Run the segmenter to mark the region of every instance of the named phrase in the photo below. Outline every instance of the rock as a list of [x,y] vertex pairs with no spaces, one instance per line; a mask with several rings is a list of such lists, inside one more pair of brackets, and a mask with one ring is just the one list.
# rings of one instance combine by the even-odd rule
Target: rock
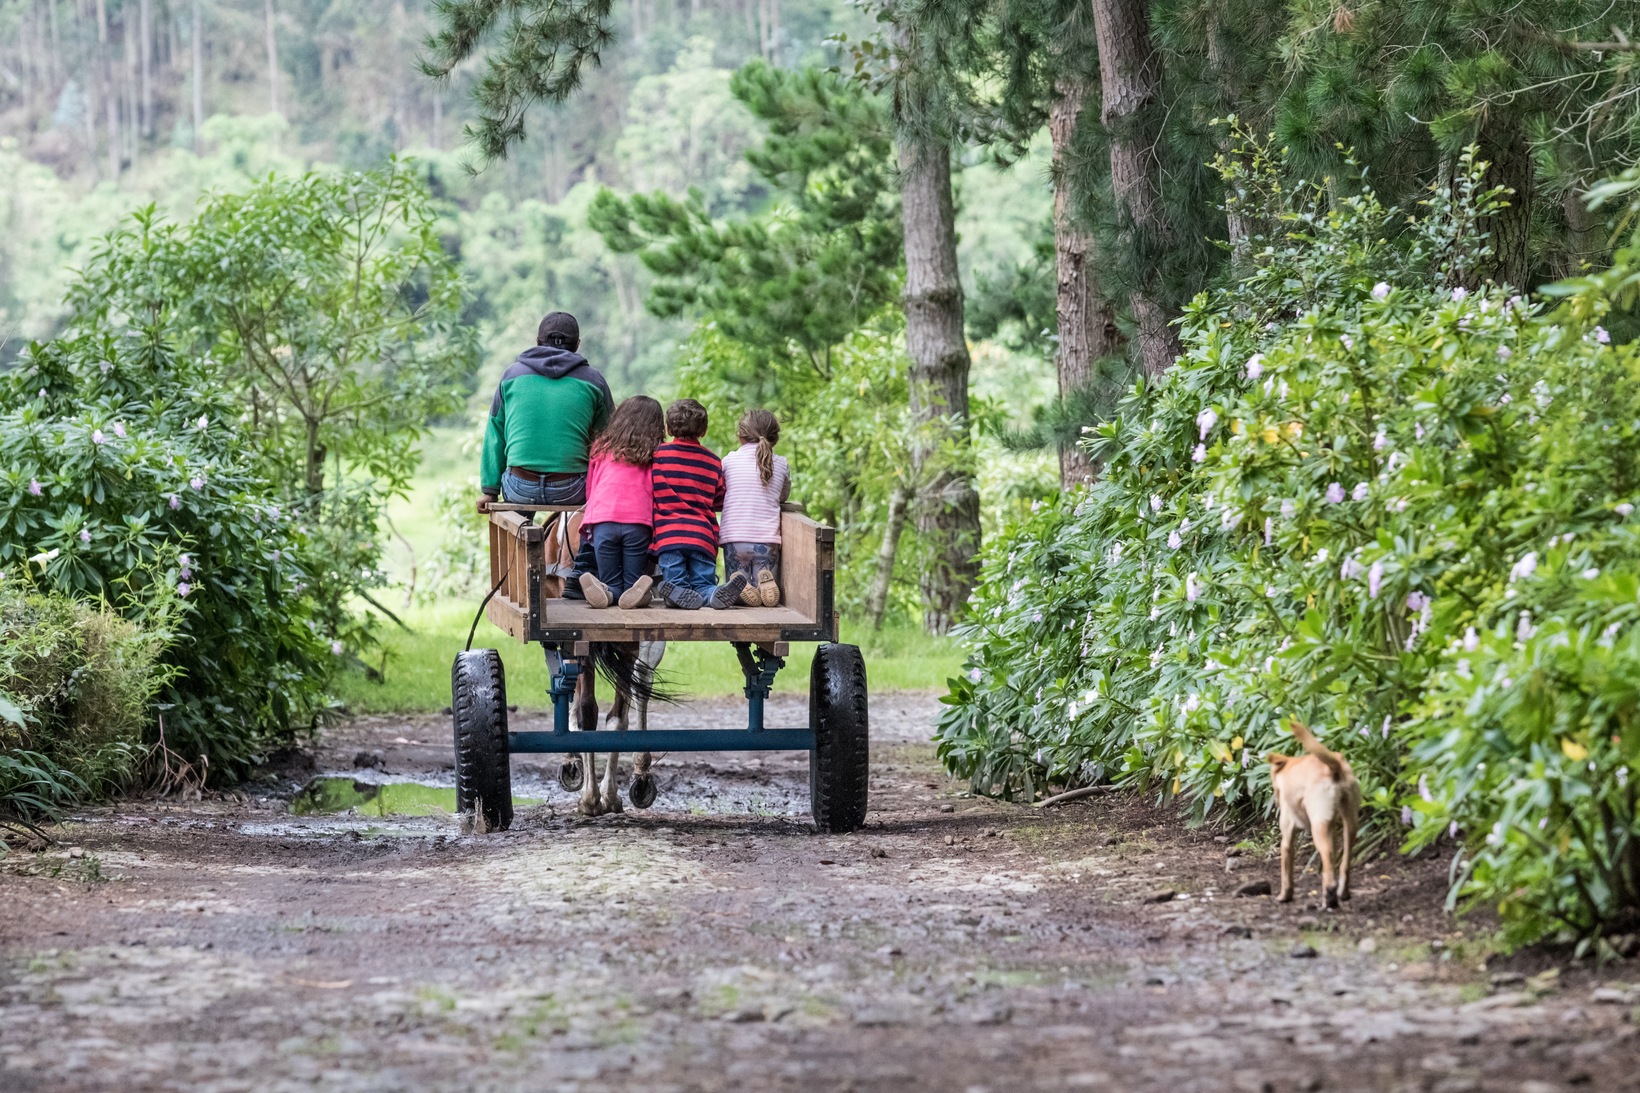
[[950,835],[944,836],[944,844],[948,846],[954,845],[955,841],[954,837]]
[[1157,904],[1170,902],[1177,898],[1179,894],[1176,890],[1168,889],[1164,889],[1145,896],[1140,902],[1147,904]]
[[84,857],[85,852],[82,847],[75,846],[69,849],[68,853],[68,857],[72,859],[79,859]]
[[1235,890],[1234,895],[1239,898],[1269,896],[1272,892],[1272,884],[1267,880],[1258,880],[1246,883],[1240,886]]
[[1312,946],[1302,943],[1292,947],[1288,954],[1290,958],[1297,959],[1310,959],[1318,957],[1318,951]]
[[1629,991],[1613,987],[1601,987],[1591,991],[1590,1000],[1595,1004],[1610,1004],[1621,1005],[1629,1002],[1631,995]]
[[895,957],[903,955],[903,951],[898,945],[886,945],[881,947],[876,951],[878,956]]
[[1254,934],[1250,927],[1235,925],[1228,925],[1223,928],[1222,933],[1227,936],[1231,936],[1243,938],[1251,938]]
[[955,813],[955,805],[948,803],[940,805],[938,811],[942,813]]
[[976,926],[980,925],[981,921],[979,917],[971,915],[965,915],[956,919],[956,924],[960,926]]
[[1106,837],[1103,841],[1102,845],[1107,846],[1115,846],[1120,844],[1121,840],[1119,836],[1112,835]]
[[886,851],[878,847],[873,847],[870,851],[870,856],[873,858],[886,858],[887,856]]
[[1373,937],[1363,937],[1357,944],[1358,951],[1365,954],[1370,954],[1376,952],[1377,946],[1377,940]]
[[722,1020],[728,1023],[751,1023],[762,1022],[766,1020],[764,1008],[747,1006],[725,1012],[722,1016]]
[[382,769],[385,765],[385,754],[379,750],[364,751],[360,750],[353,758],[353,766],[357,769]]
[[1640,954],[1640,934],[1628,933],[1615,935],[1608,939],[1612,949],[1625,959],[1632,958]]
[[1501,971],[1492,974],[1489,978],[1489,985],[1495,989],[1524,984],[1526,976],[1522,973],[1517,971]]

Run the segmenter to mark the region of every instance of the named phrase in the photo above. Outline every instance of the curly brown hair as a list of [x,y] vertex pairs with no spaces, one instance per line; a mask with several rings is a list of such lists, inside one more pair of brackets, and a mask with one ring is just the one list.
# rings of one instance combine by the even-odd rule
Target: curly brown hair
[[693,398],[685,398],[674,401],[666,411],[666,423],[669,433],[676,438],[698,439],[706,433],[708,426],[708,415],[704,406]]
[[665,440],[664,415],[660,402],[648,396],[638,395],[623,400],[615,410],[606,428],[592,447],[593,454],[641,467],[652,465],[655,449]]

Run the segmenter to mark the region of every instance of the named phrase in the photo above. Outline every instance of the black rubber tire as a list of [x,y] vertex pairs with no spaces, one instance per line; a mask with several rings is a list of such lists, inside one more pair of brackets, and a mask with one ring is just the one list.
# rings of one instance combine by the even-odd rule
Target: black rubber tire
[[458,653],[452,666],[452,707],[454,731],[457,813],[473,814],[475,833],[508,830],[513,817],[504,668],[498,650],[480,649]]
[[567,792],[574,793],[579,791],[584,783],[584,776],[580,760],[575,758],[568,758],[560,762],[558,774],[558,781],[561,788]]
[[628,797],[631,804],[639,810],[647,809],[653,805],[658,795],[658,786],[653,774],[635,775],[628,788]]
[[818,646],[811,670],[810,723],[815,735],[815,747],[811,754],[811,816],[821,832],[846,833],[864,826],[868,804],[869,758],[869,718],[867,680],[863,656],[857,646],[828,643]]

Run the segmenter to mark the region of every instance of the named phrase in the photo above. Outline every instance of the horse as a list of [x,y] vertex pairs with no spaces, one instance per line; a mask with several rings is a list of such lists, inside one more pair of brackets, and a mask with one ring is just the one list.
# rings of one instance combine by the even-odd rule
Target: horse
[[[635,720],[637,731],[646,731],[648,702],[655,695],[654,678],[665,652],[665,641],[633,643],[593,642],[577,679],[572,705],[578,730],[595,731],[598,722],[597,677],[601,674],[614,686],[614,698],[606,720],[606,728],[626,732]],[[595,753],[583,752],[561,764],[560,785],[568,791],[580,790],[578,809],[581,815],[596,816],[623,811],[616,785],[620,752],[609,752],[602,777],[598,775]],[[574,571],[580,537],[581,514],[577,513],[548,525],[547,578],[542,582],[545,596],[562,596],[565,581]],[[629,796],[635,807],[647,808],[657,796],[649,751],[635,754]]]

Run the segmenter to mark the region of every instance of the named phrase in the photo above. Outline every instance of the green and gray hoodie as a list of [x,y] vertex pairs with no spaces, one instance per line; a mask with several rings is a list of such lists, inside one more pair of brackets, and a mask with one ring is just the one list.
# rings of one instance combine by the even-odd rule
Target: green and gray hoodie
[[481,460],[481,490],[492,497],[499,494],[501,476],[507,467],[519,467],[542,473],[586,473],[591,440],[606,426],[614,405],[605,378],[579,354],[553,346],[537,346],[525,351],[503,374],[491,406]]

